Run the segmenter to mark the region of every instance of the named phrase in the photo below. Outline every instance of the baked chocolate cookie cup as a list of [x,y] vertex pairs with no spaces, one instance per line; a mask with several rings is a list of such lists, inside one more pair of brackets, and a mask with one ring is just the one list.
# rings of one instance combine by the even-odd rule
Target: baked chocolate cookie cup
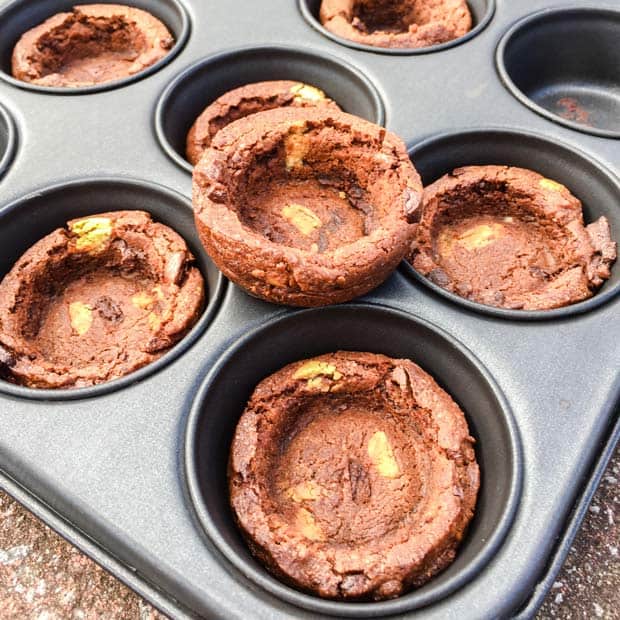
[[191,207],[186,199],[171,191],[145,182],[108,179],[85,179],[43,189],[8,205],[0,214],[5,251],[2,262],[0,292],[0,390],[17,396],[50,399],[87,397],[123,386],[161,368],[191,344],[212,317],[222,288],[222,278],[202,249],[193,228]]
[[471,29],[472,21],[466,0],[322,0],[319,15],[321,23],[326,29],[343,38],[371,46],[393,48],[412,48],[427,47],[456,39],[464,35]]
[[439,285],[468,299],[489,305],[514,309],[544,310],[566,306],[590,298],[611,274],[610,268],[617,258],[617,244],[611,239],[609,223],[605,216],[584,227],[581,203],[560,183],[524,168],[504,166],[468,166],[456,169],[425,188],[421,221],[417,228],[409,260],[417,271]]
[[34,3],[23,0],[16,0],[0,10],[0,28],[4,35],[0,44],[0,77],[21,88],[60,94],[83,94],[117,87],[145,77],[165,65],[180,51],[189,34],[189,18],[182,4],[176,0],[137,0],[129,5],[107,2],[80,4],[59,0],[44,0]]
[[382,600],[394,598],[428,581],[452,562],[474,511],[479,484],[479,471],[465,417],[460,409],[426,372],[409,360],[359,352],[337,352],[290,364],[262,381],[255,390],[237,426],[232,445],[229,469],[230,500],[239,526],[251,550],[273,574],[303,590],[322,597],[343,600]]
[[29,387],[42,388],[85,387],[122,377],[158,359],[190,330],[202,311],[204,300],[204,282],[184,241],[172,229],[152,221],[150,214],[142,211],[118,211],[97,214],[73,220],[46,236],[26,251],[0,283],[0,353],[3,363],[2,373],[7,379]]
[[409,160],[400,138],[380,127],[354,116],[325,109],[273,109],[238,121],[220,132],[195,169],[193,179],[193,200],[198,231],[208,253],[226,276],[254,296],[276,303],[298,306],[316,306],[347,301],[364,294],[383,282],[403,258],[411,242],[422,191],[419,177]]
[[[191,173],[193,166],[187,158],[187,138],[197,118],[207,109],[212,111],[214,103],[224,97],[225,106],[233,104],[237,89],[261,82],[290,82],[289,92],[285,94],[285,101],[290,101],[290,87],[294,90],[293,97],[298,103],[304,93],[310,97],[317,94],[313,89],[318,89],[343,110],[380,125],[384,123],[385,118],[384,107],[378,91],[369,79],[352,65],[330,55],[288,46],[271,45],[240,48],[220,53],[196,62],[175,78],[167,87],[160,98],[155,112],[155,128],[158,139],[165,152],[180,166]],[[224,110],[219,111],[218,125],[226,124],[226,117],[239,118],[243,115],[239,105],[235,104],[229,114]],[[266,94],[259,92],[259,100],[249,103],[252,112],[257,112],[260,101]],[[248,101],[241,101],[242,105],[247,109]],[[311,89],[303,89],[307,84]]]
[[[483,296],[471,299],[475,286],[468,279],[458,291],[445,267],[432,265],[415,249],[416,267],[428,275],[422,275],[407,263],[403,263],[404,270],[441,295],[470,309],[513,319],[551,319],[587,311],[603,303],[617,293],[620,287],[620,271],[612,266],[614,243],[620,232],[620,212],[610,207],[620,201],[620,186],[616,178],[597,162],[585,154],[559,142],[526,132],[501,129],[482,129],[437,135],[410,149],[410,156],[420,171],[426,187],[438,181],[438,197],[430,211],[453,213],[463,212],[464,218],[455,217],[453,223],[429,213],[420,233],[423,238],[421,251],[427,256],[437,257],[439,236],[444,233],[442,244],[458,250],[452,255],[455,260],[481,261],[486,255],[490,288]],[[502,262],[509,259],[507,245],[515,245],[510,251],[518,256],[514,265],[525,272],[525,278],[539,284],[532,292],[534,303],[528,306],[516,303],[510,308],[511,299],[501,288],[500,277],[506,266]],[[489,170],[499,171],[499,177],[485,180],[483,172],[475,182],[467,171],[470,166],[490,166]],[[562,252],[542,241],[547,236],[553,240],[558,235]],[[515,180],[508,167],[531,169]],[[531,223],[535,232],[535,243],[531,244],[524,235]],[[499,205],[493,222],[481,220],[493,214],[492,201]],[[516,211],[525,214],[527,226],[515,216]],[[458,169],[456,177],[448,177],[442,182],[438,180]],[[512,240],[504,238],[508,232],[517,236]],[[497,275],[494,270],[491,260],[497,264]],[[468,278],[474,277],[468,266]],[[497,254],[493,247],[498,241]],[[446,234],[451,226],[453,234]],[[458,236],[464,243],[456,243]]]
[[392,0],[385,2],[378,0],[299,0],[300,10],[309,23],[327,37],[346,46],[366,51],[393,54],[413,54],[437,51],[465,42],[483,30],[492,18],[495,8],[495,0],[444,0],[434,1]]
[[[273,320],[245,335],[232,346],[209,372],[197,395],[188,420],[184,456],[189,493],[197,515],[209,538],[238,571],[238,578],[260,586],[282,599],[317,614],[344,617],[374,617],[402,613],[436,602],[462,586],[480,572],[498,549],[510,527],[519,500],[522,466],[518,434],[508,406],[490,375],[464,347],[433,326],[399,311],[377,306],[351,304],[344,306],[298,311]],[[367,602],[352,602],[328,600],[297,590],[274,576],[253,556],[236,524],[229,500],[227,470],[235,431],[248,400],[259,383],[288,364],[338,350],[343,351],[366,351],[412,361],[433,377],[465,413],[471,434],[476,439],[475,450],[481,474],[481,484],[474,516],[453,562],[424,585],[394,600]],[[398,466],[410,473],[419,456],[411,455],[401,461],[398,434],[382,428],[389,440]],[[385,522],[392,516],[398,521],[398,508],[391,505],[387,500],[361,527],[371,528]],[[301,462],[330,452],[329,445],[343,434],[329,432],[320,446],[306,448]],[[320,367],[326,374],[300,379],[298,385],[329,386],[335,378],[329,367]],[[292,492],[291,507],[303,509],[305,500],[294,501],[315,492],[301,485]],[[357,485],[362,515],[366,500],[381,503],[381,498],[366,498],[364,477],[360,474]],[[351,589],[364,580],[360,572],[348,574],[342,581]],[[374,440],[375,458],[385,453],[383,437],[379,433]],[[278,452],[274,443],[269,457],[295,460],[292,452]],[[392,472],[393,463],[390,458],[378,459],[387,474]],[[369,407],[360,413],[372,426],[376,422]],[[244,462],[242,447],[233,458],[237,464]],[[330,458],[335,462],[343,457],[340,447]],[[355,427],[361,434],[367,430],[365,422]],[[293,470],[282,466],[280,474],[285,477]],[[327,393],[316,393],[316,403],[327,397]],[[298,364],[296,369],[305,375],[311,371]],[[304,561],[300,554],[298,567],[305,563],[308,567],[310,554]],[[288,450],[295,452],[295,440],[288,443]],[[401,558],[404,566],[413,559],[409,556]],[[344,504],[336,502],[333,509],[338,512]],[[314,396],[307,390],[308,404]],[[449,498],[447,504],[461,501]],[[394,395],[400,388],[394,383]],[[251,450],[247,447],[248,464]],[[307,522],[302,513],[302,525]]]
[[323,91],[313,86],[300,82],[281,80],[252,83],[229,91],[207,106],[192,125],[187,137],[186,155],[191,164],[195,165],[218,132],[232,122],[256,113],[272,109],[290,107],[296,108],[307,107],[330,107],[340,110],[337,104],[326,96]]
[[505,85],[518,100],[533,111],[555,122],[585,133],[608,138],[620,138],[620,75],[618,71],[620,64],[620,11],[609,8],[566,7],[539,11],[522,19],[512,26],[500,41],[496,55],[498,70]]
[[0,181],[8,169],[15,153],[17,146],[17,132],[15,124],[9,112],[0,103]]

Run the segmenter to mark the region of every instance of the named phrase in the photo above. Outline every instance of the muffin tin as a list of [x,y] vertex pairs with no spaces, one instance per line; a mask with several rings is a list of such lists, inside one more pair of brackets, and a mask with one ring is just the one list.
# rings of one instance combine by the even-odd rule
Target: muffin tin
[[[190,167],[182,158],[185,133],[204,106],[227,90],[251,81],[289,78],[317,85],[347,110],[384,125],[404,138],[426,184],[459,165],[504,163],[529,167],[567,186],[583,203],[587,222],[605,213],[616,240],[620,239],[620,147],[599,107],[616,111],[620,75],[612,61],[588,82],[574,57],[553,62],[530,64],[525,85],[515,73],[515,61],[531,48],[542,23],[579,19],[584,10],[599,16],[586,22],[611,59],[620,10],[593,2],[513,2],[471,2],[478,26],[467,40],[414,54],[367,51],[324,35],[311,18],[319,2],[285,0],[224,2],[157,0],[133,2],[163,19],[178,37],[174,53],[141,75],[97,88],[60,90],[18,84],[6,74],[11,46],[22,31],[71,4],[56,0],[32,2],[0,2],[0,175],[1,276],[32,243],[70,218],[114,209],[144,209],[185,236],[209,284],[208,306],[191,333],[156,363],[110,384],[69,391],[35,390],[0,382],[0,482],[8,491],[124,581],[173,617],[280,618],[326,615],[345,617],[532,617],[552,583],[620,432],[617,415],[620,392],[619,296],[620,266],[593,299],[550,312],[521,312],[481,306],[450,295],[403,265],[381,287],[358,301],[340,306],[295,311],[257,301],[224,280],[201,248],[192,221]],[[236,420],[256,383],[288,362],[339,349],[362,350],[410,358],[432,374],[464,409],[476,440],[483,483],[477,513],[455,563],[423,587],[396,600],[374,603],[338,603],[302,594],[272,578],[248,553],[232,521],[225,493],[227,451]],[[549,83],[558,99],[592,91],[598,96],[584,99],[603,134],[544,115]],[[587,44],[573,39],[578,58],[589,59]]]

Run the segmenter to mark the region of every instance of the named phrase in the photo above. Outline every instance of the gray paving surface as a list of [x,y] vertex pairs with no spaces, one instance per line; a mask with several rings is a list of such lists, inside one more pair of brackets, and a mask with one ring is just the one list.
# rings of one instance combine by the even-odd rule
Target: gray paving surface
[[[110,575],[53,532],[7,495],[0,490],[0,620],[164,620],[163,616]],[[609,466],[567,560],[536,620],[554,618],[620,620],[620,447]]]

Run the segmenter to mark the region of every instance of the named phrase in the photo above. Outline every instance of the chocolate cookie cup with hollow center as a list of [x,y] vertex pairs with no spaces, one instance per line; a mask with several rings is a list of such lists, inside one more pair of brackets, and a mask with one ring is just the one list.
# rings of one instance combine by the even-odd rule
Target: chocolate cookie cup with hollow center
[[229,466],[230,499],[238,523],[253,553],[278,577],[299,588],[327,598],[356,600],[393,598],[428,581],[452,561],[474,511],[479,484],[479,471],[467,423],[461,410],[427,373],[410,361],[368,353],[339,352],[288,365],[258,384],[239,422],[232,443]]
[[409,259],[415,269],[436,284],[465,298],[496,307],[527,310],[544,310],[566,306],[591,297],[611,274],[610,268],[617,255],[616,243],[612,241],[609,223],[604,215],[590,225],[584,226],[581,202],[563,185],[527,169],[504,166],[469,166],[456,169],[426,188],[423,203],[423,213]]
[[12,57],[12,75],[19,80],[42,86],[61,87],[86,87],[118,80],[138,73],[154,64],[167,55],[174,45],[174,39],[166,26],[147,11],[123,5],[111,4],[76,5],[70,12],[59,13],[23,34],[15,46]]
[[322,0],[319,15],[321,24],[329,31],[336,35],[357,43],[384,48],[420,48],[432,46],[458,39],[468,33],[472,27],[472,17],[466,0]]
[[232,122],[259,112],[277,108],[294,107],[328,106],[340,111],[339,106],[325,95],[323,91],[311,85],[288,80],[276,80],[253,83],[229,91],[207,106],[193,124],[187,136],[186,152],[187,158],[193,165],[197,163],[204,151],[211,143],[216,133]]
[[347,301],[372,290],[387,278],[407,252],[413,237],[422,193],[421,181],[408,157],[403,143],[398,137],[382,128],[357,117],[329,109],[291,108],[266,111],[233,123],[219,133],[194,170],[193,181],[193,200],[198,233],[209,255],[226,276],[253,295],[271,302],[299,306],[318,306]]
[[203,308],[205,295],[203,278],[184,240],[169,227],[153,221],[148,213],[137,211],[116,211],[73,220],[40,240],[21,257],[0,284],[0,375],[9,381],[34,388],[75,388],[98,384],[126,375],[158,359],[187,333],[198,319]]

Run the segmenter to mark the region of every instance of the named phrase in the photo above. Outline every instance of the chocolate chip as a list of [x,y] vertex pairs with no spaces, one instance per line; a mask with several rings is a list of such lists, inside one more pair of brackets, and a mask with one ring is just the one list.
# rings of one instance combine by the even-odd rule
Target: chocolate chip
[[357,200],[352,203],[353,207],[361,211],[364,215],[368,216],[372,215],[373,211],[373,206],[365,200]]
[[322,186],[335,187],[340,187],[341,181],[335,177],[324,175],[320,175],[317,179],[318,183]]
[[178,285],[182,280],[185,272],[186,260],[186,251],[179,251],[170,255],[166,263],[164,271],[164,281],[167,283],[172,283]]
[[146,346],[146,350],[150,353],[156,353],[170,347],[171,343],[168,339],[160,337],[154,337],[148,342]]
[[354,17],[351,22],[352,27],[363,33],[367,33],[367,28],[364,22],[359,19],[358,17]]
[[529,270],[532,276],[543,280],[547,280],[549,278],[549,274],[544,270],[541,268],[537,266],[530,266]]
[[365,502],[370,498],[371,494],[370,482],[368,477],[368,473],[366,469],[358,460],[350,459],[348,464],[349,476],[351,491],[351,495],[354,502],[360,501]]
[[450,281],[448,276],[445,271],[439,268],[434,268],[436,269],[431,270],[428,275],[428,279],[439,286],[444,287],[448,286]]
[[473,290],[472,286],[469,283],[464,282],[458,283],[456,283],[455,290],[459,295],[463,297],[467,297],[471,294]]
[[120,254],[120,267],[125,271],[135,269],[139,262],[144,259],[144,252],[133,247],[129,247],[126,241],[122,239],[114,239],[109,245]]
[[342,594],[351,596],[355,596],[360,592],[362,592],[368,580],[366,576],[362,573],[351,573],[343,576],[341,583],[339,585],[339,589]]
[[16,363],[16,359],[14,355],[7,349],[0,345],[0,367],[4,366],[7,367],[13,367]]
[[103,296],[98,298],[95,304],[95,307],[102,318],[113,323],[121,322],[124,318],[124,314],[119,304],[107,296]]
[[325,252],[328,248],[329,247],[329,243],[325,233],[323,230],[319,231],[318,245],[318,249],[320,253],[321,253]]
[[348,188],[347,193],[349,196],[355,200],[359,200],[363,197],[365,193],[363,189],[358,185],[357,184],[353,184]]
[[418,223],[421,218],[421,195],[410,188],[406,188],[404,192],[405,204],[405,215],[408,223]]
[[213,202],[219,204],[226,203],[228,198],[228,194],[226,190],[223,186],[218,185],[213,187],[206,192],[207,197]]

